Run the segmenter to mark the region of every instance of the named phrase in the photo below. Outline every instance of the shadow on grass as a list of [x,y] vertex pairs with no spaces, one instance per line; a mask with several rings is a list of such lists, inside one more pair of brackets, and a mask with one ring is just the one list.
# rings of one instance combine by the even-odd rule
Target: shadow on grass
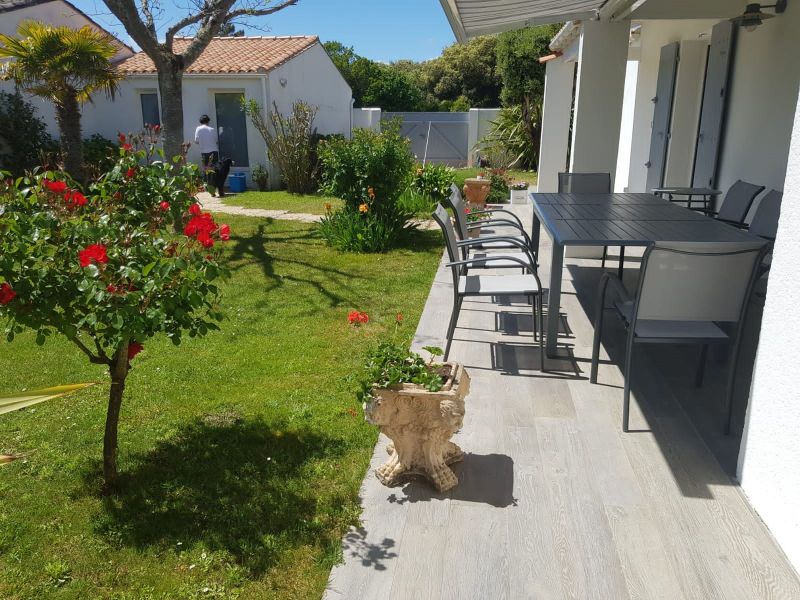
[[304,544],[319,546],[339,545],[339,532],[324,524],[328,515],[318,514],[314,483],[303,469],[318,458],[342,455],[343,442],[316,432],[278,432],[262,421],[243,421],[237,418],[212,416],[188,426],[174,438],[162,443],[138,460],[138,467],[122,474],[118,493],[104,499],[104,511],[95,521],[95,530],[112,544],[140,549],[152,548],[163,551],[176,548],[188,550],[200,542],[213,551],[226,551],[241,565],[257,576],[276,563],[288,549]]

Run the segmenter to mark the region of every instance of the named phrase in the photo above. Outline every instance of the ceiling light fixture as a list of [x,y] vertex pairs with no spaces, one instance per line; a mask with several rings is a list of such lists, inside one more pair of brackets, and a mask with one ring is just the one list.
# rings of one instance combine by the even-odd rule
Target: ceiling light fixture
[[732,22],[750,32],[755,30],[765,19],[774,18],[774,14],[763,12],[762,9],[773,8],[776,14],[781,14],[786,10],[787,0],[777,0],[775,4],[771,5],[763,5],[756,3],[748,4],[743,14],[730,20]]

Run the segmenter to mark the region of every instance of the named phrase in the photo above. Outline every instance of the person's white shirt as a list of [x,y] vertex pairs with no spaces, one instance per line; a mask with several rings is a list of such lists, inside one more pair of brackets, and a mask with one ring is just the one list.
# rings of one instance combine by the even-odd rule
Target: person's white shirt
[[195,143],[199,144],[201,153],[218,152],[218,139],[215,129],[206,124],[202,124],[195,129]]

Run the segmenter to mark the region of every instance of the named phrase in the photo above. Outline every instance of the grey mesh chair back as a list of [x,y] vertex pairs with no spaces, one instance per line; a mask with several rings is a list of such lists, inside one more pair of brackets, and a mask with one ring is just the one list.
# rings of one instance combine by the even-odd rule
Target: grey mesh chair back
[[764,244],[756,241],[727,244],[656,244],[645,253],[633,320],[738,322],[741,318],[743,309],[764,251]]
[[[447,211],[441,204],[437,204],[436,208],[432,215],[433,218],[438,224],[442,230],[450,263],[456,262],[463,259],[459,255],[456,235],[449,215]],[[458,278],[461,273],[461,267],[453,266],[451,268],[455,286],[458,287]]]
[[764,186],[755,185],[741,180],[738,180],[731,186],[726,194],[718,213],[717,218],[735,223],[743,223],[749,211],[756,196],[764,190]]
[[748,231],[754,234],[767,239],[774,240],[776,236],[780,212],[782,197],[782,192],[771,190],[763,197],[757,207]]
[[458,229],[458,238],[462,240],[468,239],[469,235],[467,225],[467,221],[465,213],[465,204],[461,195],[454,183],[451,187],[451,194],[448,199],[448,203],[452,209],[454,213],[455,222]]
[[611,178],[610,173],[583,173],[561,172],[558,175],[558,193],[611,193]]

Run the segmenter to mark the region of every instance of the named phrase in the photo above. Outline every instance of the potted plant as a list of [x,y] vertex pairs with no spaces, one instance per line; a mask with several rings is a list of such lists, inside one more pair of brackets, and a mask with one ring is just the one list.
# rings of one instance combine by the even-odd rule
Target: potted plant
[[509,185],[510,193],[510,204],[525,204],[527,200],[528,183],[520,181],[521,182],[514,182]]
[[251,177],[256,184],[260,192],[265,192],[268,188],[268,183],[269,175],[264,165],[259,164],[254,167],[251,173]]
[[[476,213],[476,211],[484,209],[480,206],[466,206],[464,210],[468,226],[469,238],[474,238],[479,237],[481,233],[481,229],[480,222],[491,217],[491,212]],[[469,228],[469,224],[473,224],[473,228]]]
[[360,394],[367,421],[378,426],[392,442],[387,449],[390,457],[386,463],[376,469],[376,475],[383,484],[389,486],[399,485],[408,477],[418,475],[427,478],[439,492],[444,492],[458,485],[458,479],[448,465],[463,459],[463,451],[449,439],[462,427],[465,408],[464,399],[469,391],[470,379],[462,364],[451,362],[439,364],[434,362],[434,358],[443,354],[440,348],[426,347],[432,358],[427,362],[419,355],[392,341],[384,341],[368,356]]

